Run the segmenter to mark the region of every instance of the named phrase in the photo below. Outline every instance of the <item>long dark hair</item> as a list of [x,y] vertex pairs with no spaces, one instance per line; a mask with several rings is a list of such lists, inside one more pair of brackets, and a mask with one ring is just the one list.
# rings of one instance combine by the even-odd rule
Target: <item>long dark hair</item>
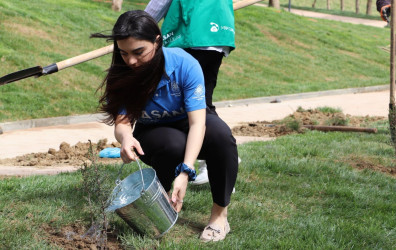
[[[106,35],[102,33],[96,33],[91,35],[91,37],[98,38],[107,38],[108,41],[113,41],[114,45],[114,50],[111,65],[105,78],[97,90],[105,89],[99,100],[99,110],[107,114],[106,118],[103,120],[106,124],[113,125],[121,109],[126,109],[126,116],[132,124],[139,118],[147,102],[153,95],[161,78],[165,72],[165,61],[162,49],[163,42],[161,32],[156,22],[150,15],[143,11],[139,10],[134,10],[123,13],[118,19],[113,28],[111,35]],[[138,40],[143,40],[157,43],[155,54],[151,60],[143,65],[133,69],[128,66],[122,58],[116,41],[129,38],[130,36]]]

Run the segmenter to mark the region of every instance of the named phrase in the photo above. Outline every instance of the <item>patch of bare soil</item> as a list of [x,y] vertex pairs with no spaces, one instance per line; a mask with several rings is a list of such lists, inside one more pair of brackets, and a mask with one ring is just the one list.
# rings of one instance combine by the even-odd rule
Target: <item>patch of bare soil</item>
[[[382,165],[378,163],[371,159],[366,158],[366,159],[359,157],[355,157],[351,156],[348,160],[344,160],[354,168],[361,170],[363,170],[367,169],[384,173],[390,175],[395,178],[396,178],[396,168],[390,168]],[[396,166],[396,158],[393,165]]]
[[314,125],[337,126],[366,127],[369,123],[386,119],[385,117],[379,116],[356,116],[346,115],[340,112],[324,112],[317,109],[312,109],[306,110],[300,109],[282,120],[266,121],[260,121],[241,124],[241,125],[233,128],[232,131],[234,135],[244,136],[267,137],[276,137],[296,133],[302,133],[307,129],[302,126],[304,125]]
[[[92,159],[89,153],[90,144],[89,142],[85,143],[79,142],[76,145],[72,146],[65,142],[64,142],[59,145],[59,150],[57,150],[50,148],[47,153],[32,153],[20,156],[14,158],[2,159],[0,161],[0,165],[28,166],[38,166],[36,167],[45,166],[81,166],[85,163],[89,163]],[[92,143],[93,154],[97,156],[100,151],[105,148],[112,147],[120,147],[119,143],[108,144],[106,139],[100,140],[96,143]],[[109,164],[114,163],[120,163],[120,158],[101,158],[95,157],[98,163],[105,163]]]
[[113,233],[109,233],[107,238],[107,242],[102,244],[106,246],[105,248],[101,248],[95,238],[91,236],[85,236],[88,229],[84,226],[79,223],[74,223],[59,229],[54,228],[46,224],[42,227],[45,233],[50,244],[66,250],[83,249],[95,250],[96,249],[105,249],[114,250],[123,249],[121,245],[117,240],[117,236]]

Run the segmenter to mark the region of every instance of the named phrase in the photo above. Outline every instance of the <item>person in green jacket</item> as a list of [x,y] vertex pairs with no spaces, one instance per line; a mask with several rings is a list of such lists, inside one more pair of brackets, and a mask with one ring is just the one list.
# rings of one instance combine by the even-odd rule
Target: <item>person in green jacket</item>
[[[204,73],[205,87],[205,95],[208,113],[218,114],[212,100],[213,93],[217,83],[217,78],[223,57],[227,57],[235,47],[235,30],[233,4],[232,0],[151,0],[148,4],[145,10],[148,13],[158,22],[164,17],[164,20],[161,28],[165,47],[179,47],[184,49],[196,59],[197,59]],[[206,162],[199,160],[199,173],[196,179],[192,184],[198,185],[208,183],[208,174]]]

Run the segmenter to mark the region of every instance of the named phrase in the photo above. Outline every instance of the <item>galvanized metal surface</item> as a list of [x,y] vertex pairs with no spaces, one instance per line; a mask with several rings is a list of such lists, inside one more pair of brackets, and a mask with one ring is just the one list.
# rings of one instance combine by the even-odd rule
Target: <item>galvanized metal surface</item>
[[[107,210],[110,211],[114,211],[135,231],[140,234],[156,238],[160,237],[168,231],[176,222],[178,217],[178,213],[174,209],[170,203],[169,198],[158,179],[155,170],[151,168],[147,168],[135,172],[127,177],[116,186],[110,199],[112,201]],[[144,184],[143,186],[142,177],[143,176]]]

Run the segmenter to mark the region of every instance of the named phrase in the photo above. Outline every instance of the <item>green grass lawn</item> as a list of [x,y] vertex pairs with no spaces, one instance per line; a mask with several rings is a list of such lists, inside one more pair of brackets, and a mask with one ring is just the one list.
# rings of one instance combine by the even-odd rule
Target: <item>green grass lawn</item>
[[[241,161],[236,187],[229,209],[229,220],[232,231],[224,242],[213,244],[203,244],[197,238],[208,219],[211,203],[209,185],[189,186],[183,209],[175,226],[160,241],[136,235],[118,216],[110,216],[110,226],[115,228],[121,244],[127,249],[320,249],[396,249],[396,178],[372,168],[387,170],[395,167],[394,151],[390,143],[388,125],[384,122],[369,125],[378,128],[377,134],[308,131],[304,134],[288,135],[269,142],[254,142],[238,146]],[[91,221],[88,211],[88,204],[82,191],[82,176],[80,172],[51,176],[37,176],[22,178],[8,178],[0,180],[0,249],[56,249],[49,240],[48,227],[54,232],[59,232],[71,225],[81,224],[89,229]],[[101,169],[114,180],[119,166],[108,166]],[[137,170],[137,164],[130,164],[125,167],[123,172],[125,176]]]
[[[389,45],[389,29],[370,27],[296,16],[287,12],[262,7],[250,6],[235,12],[236,26],[236,49],[229,57],[224,59],[213,101],[218,101],[333,89],[379,85],[387,84],[389,80],[389,53],[379,48]],[[104,40],[88,38],[91,33],[110,30],[120,13],[113,12],[110,8],[110,4],[103,1],[83,0],[32,0],[27,3],[21,0],[1,0],[0,5],[0,76],[37,65],[44,66],[108,45]],[[92,113],[97,111],[98,95],[94,93],[101,81],[110,62],[110,55],[69,68],[54,74],[38,78],[29,78],[0,87],[0,122],[29,119]],[[124,1],[123,10],[144,9],[147,0],[138,2]]]
[[[380,172],[395,168],[394,150],[390,142],[388,123],[371,124],[379,130],[377,134],[308,131],[304,134],[288,135],[269,142],[256,142],[240,145],[238,149],[241,162],[234,196],[229,208],[229,220],[232,230],[225,241],[213,244],[202,244],[197,237],[208,220],[211,201],[209,185],[190,186],[177,224],[160,241],[138,236],[117,216],[110,216],[110,225],[116,229],[119,241],[126,249],[349,249],[396,249],[396,181],[394,176]],[[389,45],[389,30],[295,16],[287,12],[258,7],[249,7],[236,12],[237,49],[223,62],[215,95],[215,101],[321,90],[387,84],[389,77],[389,54],[379,48]],[[105,41],[88,39],[90,33],[111,29],[118,15],[110,10],[110,4],[103,1],[78,0],[1,0],[0,5],[0,75],[38,65],[44,66],[106,45]],[[58,249],[49,239],[48,228],[57,233],[71,225],[81,224],[89,228],[91,221],[87,199],[82,189],[82,172],[21,178],[5,178],[0,180],[0,249]],[[0,122],[6,121],[96,112],[97,98],[95,92],[111,59],[106,56],[48,76],[27,79],[0,87]],[[140,2],[124,1],[124,9],[144,8],[145,1]],[[115,178],[120,166],[103,166],[102,171]],[[124,177],[139,168],[131,163],[124,171]]]
[[[223,63],[218,86],[215,93],[218,100],[230,98],[234,99],[263,96],[343,88],[368,86],[386,84],[389,78],[388,74],[389,54],[380,50],[381,43],[390,44],[387,40],[389,30],[309,18],[291,15],[287,12],[281,12],[271,9],[265,9],[261,11],[255,8],[251,8],[235,13],[238,21],[237,48]],[[233,76],[233,81],[228,80],[224,75]],[[383,35],[383,40],[378,38]],[[367,32],[372,32],[369,36]],[[257,15],[258,11],[262,12]]]

